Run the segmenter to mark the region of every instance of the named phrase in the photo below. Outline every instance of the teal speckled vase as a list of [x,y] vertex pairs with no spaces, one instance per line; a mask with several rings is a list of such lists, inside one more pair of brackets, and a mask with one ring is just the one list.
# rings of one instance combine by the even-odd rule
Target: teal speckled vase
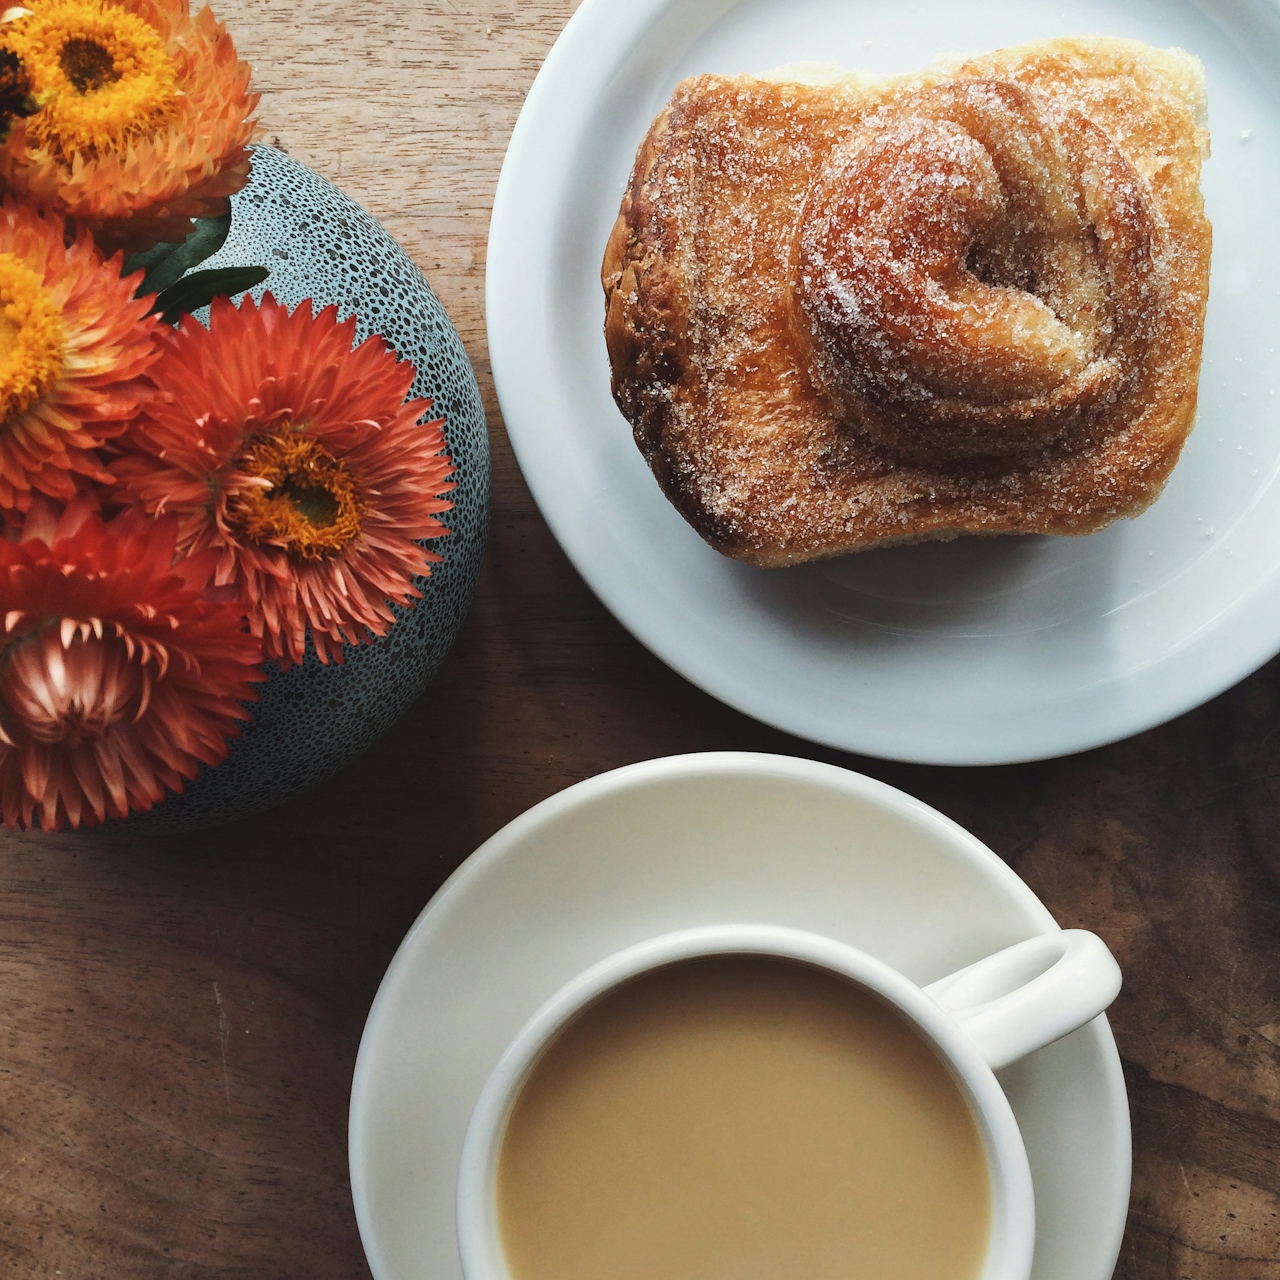
[[291,309],[308,297],[316,310],[336,303],[339,317],[358,316],[356,342],[378,333],[419,372],[411,394],[434,400],[432,415],[444,417],[448,452],[455,466],[452,510],[441,515],[451,534],[426,544],[445,557],[427,577],[414,580],[423,597],[411,608],[395,609],[398,620],[385,637],[368,644],[345,647],[343,664],[321,664],[309,644],[305,661],[283,673],[273,663],[252,715],[221,766],[201,769],[198,778],[150,812],[127,819],[131,827],[177,831],[215,825],[257,813],[305,791],[359,755],[391,727],[428,685],[458,632],[472,598],[487,537],[491,465],[485,417],[476,378],[456,330],[419,269],[379,223],[332,184],[278,150],[260,145],[254,149],[252,180],[233,200],[233,224],[225,245],[202,268],[265,264],[272,274],[253,294],[269,291]]

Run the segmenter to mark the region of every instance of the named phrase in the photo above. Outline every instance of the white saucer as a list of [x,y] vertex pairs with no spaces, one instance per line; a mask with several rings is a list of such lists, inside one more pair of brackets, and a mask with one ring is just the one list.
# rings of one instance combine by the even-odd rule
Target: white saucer
[[[361,1234],[375,1280],[460,1280],[454,1213],[458,1158],[469,1117],[482,1085],[503,1049],[534,1009],[574,975],[615,951],[653,935],[703,924],[748,921],[787,925],[830,935],[877,956],[922,985],[1012,943],[1058,928],[1047,910],[1003,862],[955,823],[891,787],[832,766],[791,758],[738,752],[666,758],[624,768],[569,788],[519,817],[482,846],[441,889],[412,928],[389,968],[368,1018],[354,1076],[350,1124],[351,1187]],[[1038,1233],[1033,1280],[1110,1280],[1126,1219],[1130,1166],[1128,1110],[1119,1059],[1105,1017],[1100,1019],[1000,1074],[1026,1141],[1037,1197]]]
[[[664,661],[716,697],[769,724],[840,749],[905,760],[953,764],[991,764],[1061,755],[1125,737],[1175,716],[1229,687],[1280,649],[1280,226],[1280,6],[1256,0],[905,0],[584,0],[546,61],[514,130],[495,200],[488,251],[486,310],[493,372],[508,434],[539,508],[577,569],[616,617]],[[699,72],[761,72],[790,61],[821,60],[883,72],[920,69],[944,51],[990,49],[1048,36],[1094,32],[1186,47],[1206,63],[1213,149],[1203,182],[1215,243],[1198,424],[1164,494],[1145,514],[1087,538],[973,539],[879,551],[788,570],[760,570],[729,561],[708,548],[663,498],[610,395],[598,271],[638,142],[680,78]]]

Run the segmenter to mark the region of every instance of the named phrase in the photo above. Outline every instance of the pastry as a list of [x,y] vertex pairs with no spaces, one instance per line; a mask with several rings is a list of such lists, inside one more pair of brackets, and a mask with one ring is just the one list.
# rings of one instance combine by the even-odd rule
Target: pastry
[[1116,39],[1071,37],[938,64],[917,76],[871,77],[802,65],[761,78],[702,76],[682,82],[642,143],[602,264],[614,395],[664,492],[711,546],[748,563],[775,566],[893,543],[996,533],[1086,534],[1147,507],[1166,481],[1193,422],[1209,268],[1210,234],[1197,181],[1207,146],[1202,68],[1192,56]]

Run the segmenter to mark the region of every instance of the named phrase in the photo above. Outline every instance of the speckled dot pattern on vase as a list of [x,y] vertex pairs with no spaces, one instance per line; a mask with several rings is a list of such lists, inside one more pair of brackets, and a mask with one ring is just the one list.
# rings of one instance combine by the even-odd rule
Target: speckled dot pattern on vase
[[386,636],[370,644],[346,646],[343,664],[320,664],[309,642],[305,661],[284,673],[270,663],[261,698],[223,765],[203,769],[181,795],[173,795],[150,813],[129,817],[128,824],[155,830],[191,830],[249,816],[306,791],[359,755],[388,730],[426,688],[459,630],[472,597],[487,536],[490,486],[489,444],[480,393],[466,352],[444,309],[416,265],[380,224],[333,185],[275,148],[257,146],[250,185],[233,199],[233,225],[226,244],[200,267],[268,265],[271,278],[251,292],[258,298],[267,290],[291,309],[309,297],[317,309],[336,302],[340,318],[358,316],[357,343],[377,332],[419,372],[411,394],[434,399],[431,416],[444,416],[448,451],[455,465],[453,509],[440,517],[452,533],[424,544],[445,557],[427,577],[414,580],[423,597],[412,608],[395,608],[398,620]]

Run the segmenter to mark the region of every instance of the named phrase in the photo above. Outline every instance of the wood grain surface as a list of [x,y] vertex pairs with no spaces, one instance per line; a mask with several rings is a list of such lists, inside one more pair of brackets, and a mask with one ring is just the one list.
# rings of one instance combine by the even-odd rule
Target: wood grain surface
[[534,802],[602,770],[662,754],[729,747],[807,755],[853,767],[908,790],[973,830],[1021,874],[1064,923],[1097,929],[1120,957],[1127,984],[1111,1016],[1130,1087],[1136,1148],[1132,1215],[1118,1274],[1128,1280],[1278,1280],[1280,1264],[1280,665],[1274,663],[1204,708],[1128,742],[1064,760],[1018,767],[962,770],[895,765],[823,751],[752,722],[706,697],[647,653],[605,613],[559,552],[522,482],[501,428],[487,362],[482,311],[486,223],[506,141],[539,64],[574,6],[566,0],[526,0],[498,10],[441,0],[351,6],[332,0],[229,0],[218,7],[257,73],[266,136],[341,185],[388,225],[426,272],[459,326],[485,392],[495,452],[494,532],[477,599],[459,642],[430,690],[378,748],[312,795],[259,819],[195,836],[7,835],[0,844],[0,1274],[6,1277],[332,1279],[368,1276],[350,1204],[345,1141],[348,1089],[361,1028],[381,975],[404,931],[446,875],[481,841]]

